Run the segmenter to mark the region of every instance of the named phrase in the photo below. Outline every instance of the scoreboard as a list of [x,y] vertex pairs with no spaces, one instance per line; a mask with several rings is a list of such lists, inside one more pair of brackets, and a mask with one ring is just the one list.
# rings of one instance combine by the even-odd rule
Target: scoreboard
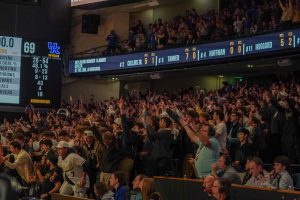
[[295,30],[284,31],[249,37],[213,43],[197,45],[184,48],[178,48],[142,53],[136,53],[128,55],[122,55],[106,57],[98,57],[82,59],[69,60],[69,74],[73,75],[80,74],[100,74],[106,72],[119,71],[117,72],[133,69],[137,70],[146,68],[149,69],[158,69],[161,67],[171,67],[177,64],[182,65],[189,63],[204,63],[210,61],[214,61],[241,57],[262,55],[262,53],[266,53],[279,52],[283,50],[300,48],[300,29],[293,29]]
[[60,102],[61,74],[62,64],[60,48],[61,48],[59,44],[55,42],[42,40],[36,40],[14,37],[4,36],[0,36],[0,104],[7,104],[24,105],[33,104],[39,106],[43,106],[47,107],[58,106]]

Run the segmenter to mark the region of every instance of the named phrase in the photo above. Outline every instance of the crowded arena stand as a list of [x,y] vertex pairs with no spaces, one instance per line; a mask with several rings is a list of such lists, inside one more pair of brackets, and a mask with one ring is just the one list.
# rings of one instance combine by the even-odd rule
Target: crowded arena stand
[[[5,31],[0,33],[0,68],[0,200],[38,199],[49,200],[82,200],[86,199],[113,200],[211,199],[215,200],[252,199],[300,199],[300,73],[299,69],[300,37],[300,0],[215,0],[210,3],[201,0],[175,1],[161,0],[120,2],[115,0],[90,2],[83,0],[74,0],[66,2],[50,0],[28,1],[20,0],[9,2],[0,0],[0,11],[14,13],[15,25],[4,23]],[[78,23],[82,29],[78,31]]]

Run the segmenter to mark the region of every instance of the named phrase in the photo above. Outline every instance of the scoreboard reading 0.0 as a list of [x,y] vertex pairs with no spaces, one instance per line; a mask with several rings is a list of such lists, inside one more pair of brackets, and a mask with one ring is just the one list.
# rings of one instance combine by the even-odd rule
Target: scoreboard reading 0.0
[[60,102],[60,91],[59,93],[61,82],[61,74],[62,62],[60,56],[60,47],[58,43],[39,40],[34,40],[5,36],[0,36],[0,104],[12,104],[23,105],[32,104],[50,106],[58,106]]
[[178,48],[142,53],[136,53],[128,55],[122,55],[107,57],[102,57],[82,59],[72,60],[69,61],[69,73],[74,75],[78,74],[93,73],[97,74],[112,71],[123,71],[129,69],[135,69],[150,68],[157,69],[158,67],[173,66],[177,64],[183,64],[197,62],[201,63],[209,61],[212,61],[238,57],[262,55],[262,53],[266,53],[279,52],[288,49],[295,49],[300,47],[300,29],[294,29],[294,30],[278,32],[231,40],[213,43],[203,44],[184,48]]

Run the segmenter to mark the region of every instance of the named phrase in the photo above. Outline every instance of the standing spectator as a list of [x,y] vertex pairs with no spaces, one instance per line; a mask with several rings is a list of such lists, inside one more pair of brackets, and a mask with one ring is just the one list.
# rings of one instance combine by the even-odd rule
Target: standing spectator
[[102,135],[103,141],[103,154],[102,159],[100,163],[100,168],[101,172],[100,177],[100,182],[107,184],[105,185],[109,185],[109,180],[112,173],[117,170],[120,159],[120,152],[122,147],[121,144],[120,140],[114,137],[113,134],[108,131],[107,131]]
[[215,132],[214,128],[208,125],[203,124],[200,130],[200,134],[199,132],[197,136],[195,133],[184,120],[181,120],[181,124],[182,126],[185,130],[188,136],[190,137],[191,141],[199,145],[195,158],[195,170],[197,174],[196,177],[199,178],[209,175],[211,172],[211,165],[215,162],[216,162],[219,157],[220,153],[220,147],[219,143],[214,136]]
[[59,157],[58,160],[58,166],[63,169],[64,177],[64,181],[60,189],[60,194],[68,195],[72,195],[76,196],[80,193],[81,193],[85,194],[86,190],[89,186],[88,169],[87,164],[85,159],[78,155],[74,153],[72,153],[67,142],[63,141],[60,141],[56,147],[58,152]]
[[[195,152],[195,144],[192,143],[192,142],[184,130],[181,130],[180,136],[181,141],[182,142],[176,146],[178,147],[182,147],[182,151],[181,151],[183,155],[182,154],[183,159],[182,164],[182,175],[184,175],[188,178],[192,178],[195,174],[194,166],[194,163],[190,163],[191,160],[193,160]],[[198,121],[199,115],[196,111],[192,110],[188,110],[185,114],[185,119],[188,121],[186,121],[190,126],[194,128],[194,130],[198,130],[200,128],[199,125]]]
[[251,139],[252,139],[252,143],[253,151],[254,155],[259,156],[265,162],[268,156],[268,155],[266,151],[267,149],[267,144],[266,140],[267,135],[264,131],[261,123],[260,120],[255,117],[248,117],[252,119],[254,134]]
[[235,160],[235,152],[238,146],[238,144],[239,142],[237,137],[238,133],[241,128],[241,126],[239,122],[240,116],[241,115],[237,112],[232,112],[230,116],[229,130],[228,128],[229,132],[227,139],[227,148],[232,159]]
[[68,144],[71,149],[74,145],[74,141],[71,137],[67,131],[63,130],[58,134],[59,138],[59,141],[66,141]]
[[169,37],[168,42],[168,46],[173,47],[175,47],[177,43],[178,36],[178,32],[177,32],[176,28],[169,27],[171,26],[169,24],[167,28],[167,29]]
[[247,161],[247,158],[252,155],[252,149],[251,145],[248,140],[249,135],[249,131],[246,129],[241,129],[238,134],[239,141],[239,145],[235,153],[235,159],[233,165],[235,169],[239,172],[243,172]]
[[189,46],[194,45],[196,42],[192,33],[190,31],[187,35],[186,44],[184,45]]
[[37,175],[39,180],[42,184],[41,185],[41,194],[40,198],[50,200],[51,194],[59,192],[59,190],[61,186],[63,181],[62,172],[60,168],[57,165],[58,160],[56,156],[52,154],[49,154],[46,158],[46,162],[49,168],[47,172],[43,177],[38,168],[37,173]]
[[248,14],[247,16],[242,18],[243,26],[243,31],[244,35],[249,35],[250,31],[251,23],[251,19],[250,21]]
[[142,51],[145,45],[145,41],[146,39],[144,33],[142,32],[143,31],[139,29],[138,28],[137,33],[134,38],[135,42],[135,49],[133,50],[138,51]]
[[276,23],[280,23],[281,15],[282,17],[282,12],[280,7],[278,1],[273,1],[273,3],[271,3],[271,7],[272,11],[271,12],[271,16],[275,16],[274,17],[276,21]]
[[145,29],[144,29],[142,21],[139,19],[137,22],[136,27],[135,25],[136,30],[141,32],[141,33],[145,34]]
[[153,25],[149,31],[147,37],[148,35],[148,48],[151,50],[156,50],[157,45],[156,36],[156,29]]
[[[268,113],[269,111],[270,115],[270,139],[269,146],[272,150],[272,160],[274,160],[277,156],[282,155],[282,153],[281,148],[277,148],[281,146],[281,141],[282,129],[283,129],[282,125],[284,122],[285,117],[283,112],[280,112],[274,105],[274,101],[273,104],[271,100],[272,98],[271,93],[266,93],[264,94],[266,101],[267,104],[266,108]],[[274,89],[271,90],[274,92]]]
[[17,142],[13,141],[14,142],[11,142],[9,147],[10,151],[13,155],[14,159],[14,162],[9,161],[10,155],[10,154],[4,158],[3,155],[0,159],[0,164],[4,163],[4,165],[10,169],[16,170],[17,172],[17,179],[22,185],[26,185],[31,182],[30,181],[30,177],[33,173],[33,164],[30,156],[25,150],[21,149],[21,144]]
[[233,24],[234,29],[234,33],[238,36],[240,36],[242,33],[243,27],[243,23],[241,19],[240,20],[240,16],[236,16],[236,18]]
[[250,28],[250,34],[254,35],[255,34],[257,33],[258,29],[257,23],[256,22],[252,22]]
[[299,26],[300,24],[300,2],[298,1],[294,7],[294,15],[292,20],[292,24],[296,26]]
[[85,130],[83,126],[78,125],[74,127],[74,137],[75,135],[74,140],[74,145],[80,145],[82,144],[84,139],[83,135],[84,131]]
[[132,126],[132,121],[128,119],[124,107],[124,103],[123,99],[121,99],[118,104],[121,116],[120,115],[121,121],[121,125],[123,132],[121,136],[120,135],[120,139],[122,143],[122,152],[121,159],[118,166],[118,170],[123,171],[125,174],[126,179],[126,183],[129,183],[129,180],[132,169],[133,169],[135,160],[137,156],[137,152],[141,151],[142,145],[142,139],[139,133],[142,132],[143,124],[141,123],[137,123]]
[[114,30],[111,30],[110,34],[107,36],[106,41],[108,42],[108,46],[107,51],[108,55],[115,55],[116,52],[117,42],[118,39],[116,34],[115,34]]
[[153,176],[158,175],[165,175],[165,174],[169,169],[170,171],[170,164],[173,153],[173,136],[171,132],[171,128],[172,122],[170,118],[166,117],[162,117],[159,122],[159,129],[157,132],[148,124],[147,126],[148,136],[153,146],[149,160],[148,171],[149,175]]
[[167,42],[167,38],[165,33],[164,30],[164,26],[161,26],[158,31],[156,35],[157,47],[157,49],[160,49],[164,48]]
[[298,122],[299,116],[298,111],[296,107],[295,101],[292,99],[283,98],[283,99],[276,104],[277,103],[274,104],[280,112],[282,112],[283,116],[285,116],[284,121],[282,125],[281,146],[282,154],[288,157],[291,161],[293,163],[298,159],[300,159],[296,157],[299,156],[299,132],[298,134],[299,128],[299,120]]
[[278,0],[280,7],[282,11],[281,21],[282,27],[283,28],[285,29],[290,27],[292,23],[293,15],[293,9],[292,0],[284,0],[284,2],[281,1],[283,0]]
[[25,150],[26,152],[30,153],[30,147],[28,143],[27,144],[24,136],[24,133],[18,132],[17,132],[13,134],[13,139],[14,141],[19,143],[21,145],[21,149]]
[[213,114],[213,120],[214,120],[216,124],[215,128],[216,132],[216,137],[220,144],[222,154],[226,152],[226,148],[227,130],[226,125],[224,121],[224,116],[223,112],[219,111],[215,111]]
[[96,180],[100,171],[99,166],[100,161],[102,158],[102,150],[103,148],[101,144],[96,140],[95,140],[93,131],[91,130],[85,130],[84,133],[84,139],[85,143],[83,145],[83,152],[84,150],[86,157],[87,155],[87,162],[89,170],[89,174],[90,186],[88,189],[87,193],[88,195],[93,193],[93,186],[96,182]]
[[129,32],[128,43],[128,47],[129,45],[130,53],[135,47],[135,37],[136,31],[135,27],[132,27]]
[[224,25],[222,21],[217,21],[216,24],[216,26],[213,33],[212,37],[214,40],[218,40],[222,39],[222,38],[224,35]]

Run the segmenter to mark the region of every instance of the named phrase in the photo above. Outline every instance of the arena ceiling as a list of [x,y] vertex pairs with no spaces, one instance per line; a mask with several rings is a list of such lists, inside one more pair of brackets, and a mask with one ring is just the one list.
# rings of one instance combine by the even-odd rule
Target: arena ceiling
[[[133,9],[139,8],[152,7],[160,5],[166,5],[182,1],[184,0],[83,0],[81,4],[80,2],[76,3],[77,2],[72,3],[72,8],[79,9],[91,10],[96,9],[106,8],[118,6],[122,6],[127,8],[130,9],[135,8]],[[84,3],[84,1],[89,2],[91,3]],[[71,0],[74,1],[81,1],[79,0]]]

